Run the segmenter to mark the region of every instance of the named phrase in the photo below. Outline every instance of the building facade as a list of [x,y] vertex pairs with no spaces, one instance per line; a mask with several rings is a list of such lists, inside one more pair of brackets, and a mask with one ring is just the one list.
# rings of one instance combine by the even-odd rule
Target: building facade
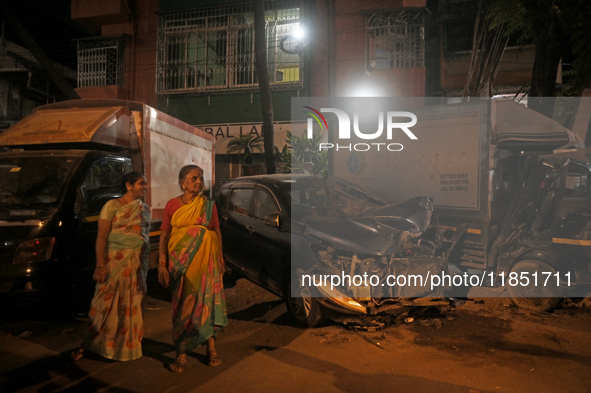
[[[216,183],[241,174],[239,157],[226,151],[227,142],[236,136],[261,135],[262,113],[254,56],[254,14],[252,2],[225,0],[102,0],[72,0],[72,19],[95,33],[94,37],[78,41],[78,92],[82,98],[120,98],[144,102],[186,122],[200,127],[216,136]],[[470,18],[474,18],[472,2],[456,0],[276,0],[265,2],[267,62],[272,92],[276,145],[280,150],[285,143],[287,130],[300,135],[303,130],[290,124],[290,99],[300,97],[353,97],[357,96],[392,97],[459,96],[464,86],[470,62]],[[497,78],[506,91],[516,90],[530,79],[533,59],[532,51],[521,47],[515,50],[506,50]]]

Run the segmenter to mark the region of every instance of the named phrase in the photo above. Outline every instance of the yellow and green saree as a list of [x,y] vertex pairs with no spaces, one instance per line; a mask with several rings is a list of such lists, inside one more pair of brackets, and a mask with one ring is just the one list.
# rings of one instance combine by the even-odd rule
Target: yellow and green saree
[[219,268],[220,259],[218,239],[215,232],[208,229],[214,210],[214,202],[202,196],[198,196],[190,203],[179,208],[172,216],[171,222],[172,228],[168,245],[169,257],[169,268],[172,291],[172,311],[173,337],[177,353],[183,354],[206,342],[210,338],[216,336],[218,330],[227,325],[226,306],[221,272]]

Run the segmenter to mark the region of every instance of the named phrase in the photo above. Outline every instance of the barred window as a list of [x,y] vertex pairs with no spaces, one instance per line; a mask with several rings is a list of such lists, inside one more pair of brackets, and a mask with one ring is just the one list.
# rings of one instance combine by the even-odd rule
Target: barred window
[[[258,85],[255,65],[254,50],[254,14],[252,4],[237,4],[217,7],[211,7],[161,14],[159,19],[158,42],[157,92],[205,91],[252,88]],[[301,81],[301,57],[298,51],[290,50],[289,41],[300,26],[300,0],[297,1],[273,1],[265,4],[267,50],[269,79],[274,87],[299,85]]]
[[386,14],[375,14],[368,18],[366,34],[367,40],[367,49],[366,61],[369,68],[381,69],[424,67],[425,48],[424,37],[424,13],[420,11],[399,11]]
[[114,85],[125,86],[124,71],[125,58],[124,57],[125,41],[123,36],[115,37],[100,37],[77,40],[78,87],[88,87]]

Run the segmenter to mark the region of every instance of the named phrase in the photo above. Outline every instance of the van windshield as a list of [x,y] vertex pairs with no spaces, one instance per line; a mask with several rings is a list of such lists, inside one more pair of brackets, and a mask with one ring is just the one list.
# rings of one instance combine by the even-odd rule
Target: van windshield
[[48,204],[55,203],[60,196],[67,178],[77,160],[73,157],[60,156],[54,157],[6,157],[0,158],[0,206],[13,205]]

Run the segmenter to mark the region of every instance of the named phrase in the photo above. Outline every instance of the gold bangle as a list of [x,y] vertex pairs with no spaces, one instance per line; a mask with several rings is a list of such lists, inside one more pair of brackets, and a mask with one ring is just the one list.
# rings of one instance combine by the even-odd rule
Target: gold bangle
[[105,267],[104,264],[98,264],[97,263],[96,268],[104,268]]

